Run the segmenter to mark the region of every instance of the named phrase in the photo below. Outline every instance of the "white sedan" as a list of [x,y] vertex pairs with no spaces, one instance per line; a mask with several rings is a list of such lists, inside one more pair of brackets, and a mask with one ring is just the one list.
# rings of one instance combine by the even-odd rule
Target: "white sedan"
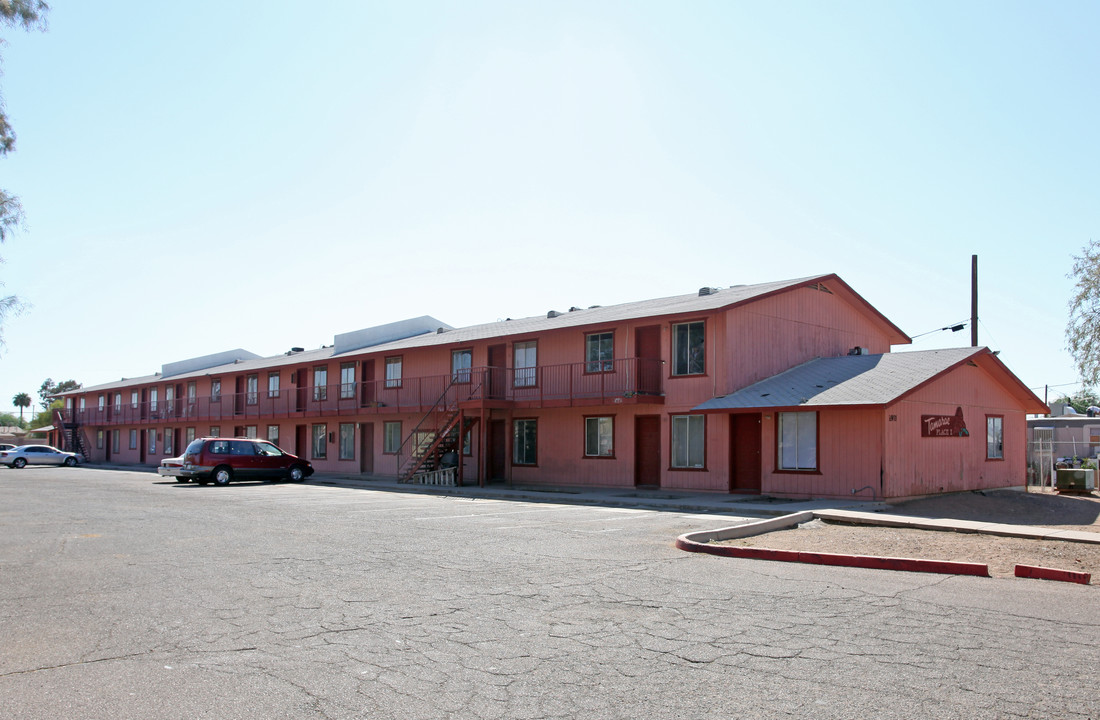
[[64,465],[71,468],[84,460],[78,453],[62,451],[48,445],[24,445],[8,450],[0,451],[0,464],[6,465],[10,468],[20,469],[28,465]]

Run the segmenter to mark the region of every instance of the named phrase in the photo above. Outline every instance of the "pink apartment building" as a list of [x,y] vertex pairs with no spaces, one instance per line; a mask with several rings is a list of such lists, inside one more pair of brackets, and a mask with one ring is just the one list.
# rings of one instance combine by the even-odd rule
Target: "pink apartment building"
[[57,421],[66,442],[95,462],[154,465],[182,452],[191,439],[211,435],[261,437],[312,461],[319,472],[395,477],[412,482],[507,483],[550,486],[647,487],[797,497],[902,497],[1025,485],[1025,415],[1048,410],[986,347],[893,353],[891,347],[912,340],[834,274],[757,285],[702,289],[691,295],[549,312],[543,316],[458,328],[424,317],[335,336],[334,345],[264,358],[239,350],[166,364],[159,373],[67,392]]

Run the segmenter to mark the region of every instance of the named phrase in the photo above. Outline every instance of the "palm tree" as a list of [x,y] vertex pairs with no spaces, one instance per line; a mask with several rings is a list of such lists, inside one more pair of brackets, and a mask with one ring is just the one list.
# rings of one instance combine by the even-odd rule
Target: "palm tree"
[[32,398],[26,393],[18,393],[13,397],[12,401],[15,406],[20,408],[20,422],[23,423],[23,415],[24,409],[32,405]]

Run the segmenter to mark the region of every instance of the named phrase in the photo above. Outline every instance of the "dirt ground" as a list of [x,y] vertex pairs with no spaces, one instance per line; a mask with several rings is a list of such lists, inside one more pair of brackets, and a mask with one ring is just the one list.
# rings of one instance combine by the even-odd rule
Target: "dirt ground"
[[[1035,540],[966,533],[840,524],[815,520],[794,528],[728,542],[724,544],[794,550],[987,563],[993,577],[1013,577],[1016,563],[1092,573],[1092,584],[1100,584],[1100,545],[1051,540]],[[1100,533],[1100,497],[1096,493],[1086,496],[1057,495],[1048,491],[987,491],[955,494],[912,501],[892,506],[887,512],[892,514],[992,522]]]

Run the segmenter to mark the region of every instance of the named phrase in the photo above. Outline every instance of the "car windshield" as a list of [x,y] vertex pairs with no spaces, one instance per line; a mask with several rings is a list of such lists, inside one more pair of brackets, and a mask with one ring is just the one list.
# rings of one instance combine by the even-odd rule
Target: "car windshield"
[[261,441],[256,443],[256,451],[258,455],[275,456],[279,456],[284,454],[282,450],[270,442]]

